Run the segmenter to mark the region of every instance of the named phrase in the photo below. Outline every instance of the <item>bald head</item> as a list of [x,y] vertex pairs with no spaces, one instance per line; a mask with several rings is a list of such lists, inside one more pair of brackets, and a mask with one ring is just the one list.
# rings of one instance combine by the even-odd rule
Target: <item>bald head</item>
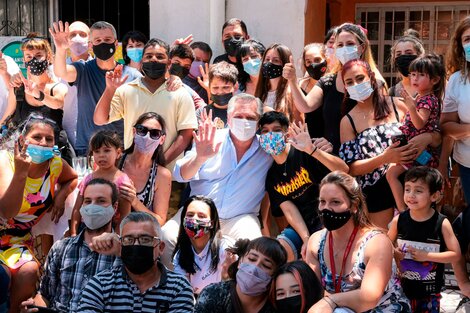
[[70,33],[69,38],[73,38],[77,35],[78,35],[83,38],[88,38],[90,31],[89,27],[84,23],[80,21],[76,21],[69,25],[69,31]]

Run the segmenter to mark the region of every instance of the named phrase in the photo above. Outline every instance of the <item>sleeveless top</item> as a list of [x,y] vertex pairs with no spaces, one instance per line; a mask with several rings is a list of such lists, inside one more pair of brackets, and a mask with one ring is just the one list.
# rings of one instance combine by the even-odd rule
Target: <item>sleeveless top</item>
[[[392,273],[383,295],[375,308],[365,312],[411,312],[411,308],[408,299],[404,296],[397,274],[397,267],[394,259],[392,259]],[[366,268],[366,264],[364,259],[365,249],[369,240],[381,232],[377,230],[372,230],[364,236],[356,255],[356,260],[350,273],[343,276],[340,288],[341,292],[345,292],[358,289],[361,287],[362,281]],[[326,291],[330,293],[335,293],[335,289],[331,271],[326,265],[324,254],[325,245],[328,232],[325,228],[323,232],[320,242],[318,253],[318,257],[321,271],[322,283]],[[339,273],[335,276],[339,277]]]
[[[392,143],[391,136],[401,134],[400,127],[401,125],[398,112],[392,98],[391,99],[393,108],[397,122],[387,123],[369,127],[359,133],[352,118],[349,113],[345,115],[349,120],[356,135],[356,138],[341,144],[339,155],[347,164],[353,163],[355,161],[368,159],[382,154]],[[358,176],[358,180],[362,188],[373,185],[379,181],[387,172],[389,164],[385,164],[364,175]]]
[[[397,226],[397,246],[403,248],[404,245],[413,247],[431,252],[442,252],[446,251],[446,247],[444,239],[442,235],[442,224],[446,217],[435,210],[432,217],[424,221],[416,221],[412,219],[409,209],[399,215]],[[444,284],[444,264],[430,261],[421,262],[411,259],[411,255],[405,252],[405,257],[400,262],[402,273],[402,277],[401,282],[406,295],[411,299],[423,298],[432,295],[440,293],[441,289]]]
[[[155,186],[156,179],[158,167],[156,160],[154,160],[152,164],[152,168],[151,168],[149,177],[144,187],[141,191],[137,191],[136,196],[149,210],[153,211],[153,202],[154,198]],[[120,162],[118,168],[122,170],[126,159],[129,154],[123,154]]]
[[[55,195],[55,186],[62,171],[63,166],[62,159],[55,155],[49,162],[49,167],[45,175],[39,178],[33,178],[27,177],[23,195],[23,199],[21,207],[18,214],[13,218],[0,220],[0,262],[5,264],[11,268],[15,268],[22,265],[21,261],[28,261],[24,254],[25,250],[32,249],[32,236],[30,232],[32,227],[37,224],[51,206],[52,206]],[[13,155],[7,151],[1,153],[8,153],[10,164],[14,172],[14,164]]]
[[[14,115],[14,120],[16,123],[20,123],[27,120],[27,119],[31,113],[40,113],[44,117],[52,120],[56,123],[60,130],[62,130],[63,109],[53,109],[45,105],[39,106],[34,106],[29,104],[26,99],[26,95],[24,91],[24,86],[17,89],[17,104],[16,109]],[[51,87],[50,92],[50,96],[53,96],[53,89],[60,83],[56,83]]]

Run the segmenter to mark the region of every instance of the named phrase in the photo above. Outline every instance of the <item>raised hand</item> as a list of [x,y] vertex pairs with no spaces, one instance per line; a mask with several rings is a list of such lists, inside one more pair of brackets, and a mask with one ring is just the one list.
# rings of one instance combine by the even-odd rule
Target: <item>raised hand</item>
[[126,76],[122,77],[123,65],[119,64],[114,69],[114,70],[106,72],[105,78],[106,80],[106,88],[109,88],[115,90],[119,87],[125,83],[129,75],[124,75]]
[[8,74],[7,69],[7,65],[6,61],[3,57],[3,53],[0,50],[0,75],[3,75]]
[[193,35],[191,34],[189,35],[185,38],[180,38],[176,39],[173,43],[173,45],[185,44],[190,45],[193,40]]
[[202,78],[200,77],[197,78],[199,85],[204,88],[207,92],[209,94],[210,94],[209,83],[209,74],[208,76],[209,70],[209,64],[207,63],[206,62],[204,68],[200,65],[199,67]]
[[21,71],[18,74],[24,86],[25,93],[33,97],[38,98],[40,97],[40,91],[37,85],[33,82],[29,80],[24,77]]
[[29,143],[30,142],[26,141],[21,149],[19,147],[19,143],[17,142],[15,143],[14,152],[14,160],[15,172],[24,172],[24,173],[28,172],[29,168],[31,164],[32,160],[28,153],[27,152],[27,148]]
[[54,22],[51,28],[49,28],[49,31],[54,41],[54,45],[55,45],[57,49],[64,50],[65,50],[70,47],[69,46],[69,23],[67,22],[66,21],[64,25],[62,21],[58,21],[60,22]]
[[416,109],[416,104],[418,96],[416,94],[414,97],[409,94],[404,88],[401,93],[402,98],[403,96],[404,102],[405,104],[408,109],[409,110]]
[[297,79],[296,74],[295,64],[292,56],[290,56],[289,59],[289,63],[286,63],[283,68],[283,71],[282,76],[289,81],[297,83]]
[[214,143],[215,139],[216,130],[216,126],[214,122],[213,122],[211,118],[207,118],[204,122],[200,123],[198,133],[193,132],[193,136],[196,147],[197,157],[198,158],[204,161],[216,155],[219,149],[222,142]]
[[289,141],[297,150],[309,153],[315,149],[315,147],[310,136],[308,132],[307,124],[304,124],[300,122],[297,125],[293,122],[289,128]]

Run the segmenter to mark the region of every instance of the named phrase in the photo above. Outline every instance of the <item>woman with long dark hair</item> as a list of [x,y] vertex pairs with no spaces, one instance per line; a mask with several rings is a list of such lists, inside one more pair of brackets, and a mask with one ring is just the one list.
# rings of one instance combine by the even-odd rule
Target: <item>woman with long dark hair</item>
[[256,88],[255,94],[264,104],[265,111],[272,110],[282,112],[288,117],[290,122],[294,122],[303,121],[303,115],[295,108],[288,81],[282,75],[284,65],[292,60],[292,52],[288,47],[282,44],[276,43],[268,47],[263,55],[261,71]]
[[181,220],[178,238],[175,248],[173,262],[175,272],[185,275],[191,284],[196,295],[205,287],[210,284],[220,282],[223,277],[223,266],[226,255],[225,249],[232,243],[227,237],[222,237],[217,209],[212,199],[202,196],[194,196],[190,197],[184,204],[181,214]]
[[149,112],[141,115],[136,122],[133,129],[134,137],[132,145],[124,151],[120,161],[119,168],[132,179],[133,184],[123,183],[120,188],[120,195],[130,202],[133,210],[146,212],[151,214],[159,220],[160,225],[164,225],[166,221],[171,191],[171,172],[164,167],[165,162],[163,150],[163,144],[165,140],[165,120],[158,114],[153,112]]

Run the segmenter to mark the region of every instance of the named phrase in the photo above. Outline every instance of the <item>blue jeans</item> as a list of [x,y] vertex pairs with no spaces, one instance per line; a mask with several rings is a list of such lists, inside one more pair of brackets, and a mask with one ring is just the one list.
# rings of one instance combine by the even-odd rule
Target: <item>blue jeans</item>
[[464,166],[460,164],[459,165],[460,176],[462,187],[463,187],[464,195],[467,205],[470,205],[470,168]]

